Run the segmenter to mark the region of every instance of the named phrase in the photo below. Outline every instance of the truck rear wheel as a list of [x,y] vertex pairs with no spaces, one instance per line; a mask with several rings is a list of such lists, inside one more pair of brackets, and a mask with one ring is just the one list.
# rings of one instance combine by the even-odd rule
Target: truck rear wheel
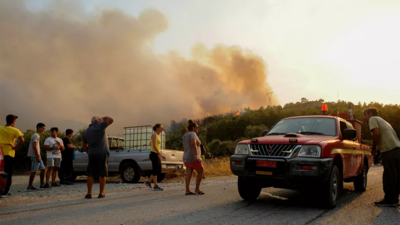
[[253,201],[257,200],[261,192],[261,187],[254,182],[247,180],[242,176],[239,176],[238,179],[238,190],[241,197],[246,201]]
[[126,163],[122,166],[121,175],[122,180],[127,183],[137,183],[140,179],[140,170],[136,163],[132,162],[127,162],[129,163]]
[[326,207],[331,208],[335,208],[337,204],[340,192],[340,188],[342,180],[340,176],[339,168],[335,165],[334,165],[330,174],[329,178],[325,184],[324,191],[323,189],[324,201]]
[[367,184],[367,179],[368,169],[364,162],[363,168],[361,174],[360,174],[356,177],[355,177],[353,182],[354,184],[355,191],[362,192],[364,192],[366,190]]

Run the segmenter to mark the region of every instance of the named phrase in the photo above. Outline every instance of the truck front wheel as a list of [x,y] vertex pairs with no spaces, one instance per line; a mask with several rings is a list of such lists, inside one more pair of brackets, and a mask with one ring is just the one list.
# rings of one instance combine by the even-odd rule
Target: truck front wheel
[[324,194],[325,204],[328,208],[335,208],[337,204],[340,192],[340,188],[342,180],[340,176],[339,168],[335,165],[334,165],[330,174],[329,178],[325,184],[324,191],[323,189]]
[[253,201],[257,200],[261,192],[261,187],[254,182],[247,180],[242,176],[239,176],[238,179],[238,190],[241,197],[246,201]]
[[367,185],[367,181],[368,167],[364,164],[361,174],[354,178],[354,185],[355,191],[362,192],[364,192],[366,189]]

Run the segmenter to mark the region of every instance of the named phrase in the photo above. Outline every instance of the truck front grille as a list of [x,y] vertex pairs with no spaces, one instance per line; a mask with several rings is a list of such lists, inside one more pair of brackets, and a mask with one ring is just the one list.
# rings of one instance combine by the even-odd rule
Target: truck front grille
[[287,157],[291,155],[298,147],[302,147],[300,145],[280,144],[250,144],[250,151],[253,156],[260,156],[281,157]]

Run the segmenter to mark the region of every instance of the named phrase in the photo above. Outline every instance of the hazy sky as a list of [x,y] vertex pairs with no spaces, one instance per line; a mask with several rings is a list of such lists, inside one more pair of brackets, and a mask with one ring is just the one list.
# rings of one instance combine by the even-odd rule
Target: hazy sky
[[[337,101],[338,93],[341,100],[369,102],[375,101],[387,104],[400,104],[400,67],[396,65],[400,59],[400,31],[397,26],[400,22],[400,1],[394,0],[267,0],[244,1],[240,0],[128,0],[84,0],[86,13],[94,13],[98,10],[116,8],[136,16],[146,8],[152,7],[161,11],[169,19],[169,27],[165,32],[157,37],[154,48],[156,52],[165,53],[171,50],[177,50],[186,56],[190,56],[190,50],[194,44],[200,42],[211,48],[217,44],[236,45],[249,50],[262,57],[268,66],[268,82],[280,104],[297,101],[302,97],[313,99],[323,98],[327,101]],[[28,1],[30,8],[38,8],[50,1]]]
[[[216,0],[142,0],[26,0],[23,7],[22,0],[9,1],[0,0],[0,65],[0,93],[7,93],[10,97],[1,99],[0,116],[14,112],[19,115],[23,128],[32,127],[39,121],[50,123],[69,119],[87,124],[92,115],[116,115],[118,129],[127,125],[152,124],[156,122],[168,123],[171,119],[200,118],[211,114],[237,110],[246,106],[257,108],[268,105],[268,100],[264,93],[273,91],[272,103],[284,104],[299,101],[303,96],[313,101],[321,98],[330,101],[345,100],[353,103],[374,101],[386,104],[400,104],[400,68],[397,64],[400,58],[400,0],[334,0],[268,0],[262,1]],[[93,77],[99,77],[94,82],[99,88],[87,88]],[[59,80],[65,89],[52,89]],[[57,107],[57,114],[51,111]]]

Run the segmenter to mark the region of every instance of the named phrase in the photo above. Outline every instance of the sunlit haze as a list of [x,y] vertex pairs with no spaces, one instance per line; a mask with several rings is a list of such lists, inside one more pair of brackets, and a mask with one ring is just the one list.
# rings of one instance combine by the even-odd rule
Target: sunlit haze
[[[255,1],[223,0],[216,1],[154,0],[132,1],[128,0],[44,1],[20,1],[26,9],[15,3],[0,0],[0,8],[8,7],[16,13],[0,16],[0,39],[13,39],[11,44],[24,48],[20,54],[5,47],[5,41],[0,42],[0,97],[2,106],[0,112],[2,118],[8,113],[23,114],[31,110],[29,117],[33,122],[24,121],[25,127],[30,127],[43,117],[48,117],[50,121],[71,119],[86,124],[93,115],[116,115],[121,122],[118,126],[163,122],[232,111],[248,106],[256,108],[270,104],[283,104],[299,101],[303,97],[312,100],[323,99],[327,101],[376,102],[387,104],[400,104],[400,70],[398,66],[400,47],[400,1],[378,0],[374,1],[354,0],[321,1],[317,0],[277,0]],[[51,91],[69,93],[75,104],[68,102],[73,110],[71,118],[60,112],[51,115],[50,104],[69,95],[59,94],[40,95],[39,87],[48,90],[47,83],[53,83],[58,79],[61,86]],[[35,88],[26,84],[7,103],[6,94],[14,93],[10,86],[29,82],[33,79],[44,79],[34,81]],[[91,79],[108,79],[94,82],[102,90],[98,100],[89,89]],[[14,15],[20,15],[32,22],[21,26],[22,31],[10,26],[18,21]],[[36,30],[44,36],[25,40],[17,35],[34,35]],[[116,37],[105,37],[104,26]],[[61,78],[45,80],[46,77],[53,76],[59,71]],[[266,92],[273,92],[273,100],[269,101]],[[76,74],[68,79],[61,79],[66,74]],[[149,96],[149,100],[139,99],[138,95]],[[101,17],[101,13],[110,10],[114,12]],[[144,119],[130,119],[142,115]],[[26,108],[17,106],[20,101]],[[149,106],[152,102],[160,107]],[[99,58],[99,54],[109,58]],[[113,87],[111,82],[119,82]],[[107,78],[101,75],[107,72]],[[112,76],[120,80],[113,81]],[[110,88],[103,88],[108,83]]]

